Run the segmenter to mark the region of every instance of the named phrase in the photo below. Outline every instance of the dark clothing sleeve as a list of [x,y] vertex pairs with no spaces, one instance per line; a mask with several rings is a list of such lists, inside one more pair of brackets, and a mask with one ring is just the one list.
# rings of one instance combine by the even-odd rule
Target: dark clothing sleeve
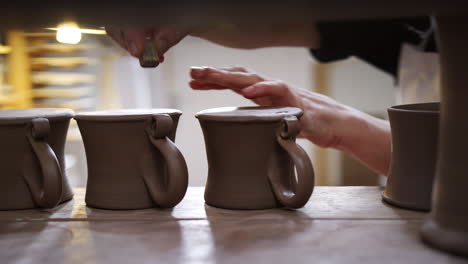
[[396,77],[401,46],[404,42],[412,44],[421,50],[426,51],[435,51],[436,47],[434,39],[434,27],[430,17],[419,17],[421,18],[381,20],[330,22],[319,22],[317,26],[320,36],[320,49],[311,50],[312,55],[320,62],[327,62],[344,59],[350,56],[355,56]]

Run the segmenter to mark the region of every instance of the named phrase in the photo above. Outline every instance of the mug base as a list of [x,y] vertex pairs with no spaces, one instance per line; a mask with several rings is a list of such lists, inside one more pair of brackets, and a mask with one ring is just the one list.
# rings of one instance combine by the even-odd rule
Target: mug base
[[421,211],[426,212],[430,211],[430,207],[428,206],[421,205],[409,203],[407,202],[402,202],[394,199],[386,195],[384,191],[382,194],[382,200],[390,205],[398,207],[403,209]]
[[218,209],[237,210],[260,210],[277,209],[282,207],[274,206],[263,206],[243,205],[234,205],[236,206],[228,205],[224,205],[217,203],[213,203],[205,201],[206,204],[212,207],[218,208]]
[[[0,207],[0,211],[10,211],[23,210],[40,209],[44,209],[42,208],[37,206],[33,204],[33,205],[26,206],[22,207],[16,208]],[[53,208],[47,210],[52,210],[57,207],[73,199],[73,194],[70,194],[72,195],[61,200],[57,206]]]
[[89,200],[85,199],[86,206],[91,208],[107,210],[139,210],[146,209],[159,208],[155,205],[153,204],[147,205],[149,204],[134,204],[136,203],[131,204],[127,202],[114,201],[108,202],[102,202],[104,201],[99,202],[87,201]]
[[444,228],[438,224],[433,220],[433,219],[429,218],[425,220],[420,230],[420,234],[424,242],[429,245],[437,249],[449,252],[456,255],[461,256],[468,257],[468,232],[452,230]]
[[159,208],[155,205],[148,206],[146,205],[131,206],[119,204],[103,204],[86,202],[86,206],[91,208],[107,210],[139,210],[146,209]]
[[86,207],[92,208],[95,209],[106,210],[125,211],[137,210],[152,209],[162,209],[155,206],[149,206],[151,207],[146,206],[142,207],[128,207],[122,206],[124,207],[118,206],[109,206],[103,205],[105,206],[99,205],[94,205],[87,203],[86,202]]
[[129,193],[109,192],[105,193],[88,188],[85,195],[85,203],[87,207],[99,209],[114,210],[133,210],[142,209],[159,208],[155,203],[153,203],[149,197],[141,195],[137,196],[135,192]]

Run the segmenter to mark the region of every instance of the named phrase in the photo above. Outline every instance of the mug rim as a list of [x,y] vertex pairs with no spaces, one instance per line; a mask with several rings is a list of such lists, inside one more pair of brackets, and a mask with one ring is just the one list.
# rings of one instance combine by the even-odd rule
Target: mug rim
[[[440,113],[440,103],[441,102],[427,102],[425,103],[419,103],[407,104],[395,105],[388,108],[388,111],[395,112],[416,113],[438,114]],[[433,110],[433,108],[429,109],[429,107],[435,107],[439,108],[438,110]],[[428,107],[428,109],[424,109],[424,107]]]
[[136,121],[147,120],[150,116],[154,115],[163,114],[167,114],[171,116],[178,116],[182,115],[182,111],[177,109],[163,108],[155,108],[153,109],[122,109],[112,110],[92,111],[80,112],[75,115],[74,119],[78,121],[95,121],[99,122],[106,121],[112,122],[127,121]]
[[57,121],[63,121],[71,119],[75,114],[73,110],[66,108],[28,108],[24,109],[16,109],[0,110],[0,125],[5,125],[22,124],[27,123],[36,118],[45,118],[52,122]]
[[[295,107],[284,107],[250,106],[232,106],[226,107],[212,108],[203,110],[196,113],[195,117],[201,121],[208,121],[231,122],[272,122],[279,121],[289,116],[295,116],[299,118],[303,115],[303,110],[299,108]],[[238,114],[243,111],[246,113]],[[267,110],[263,113],[261,111],[263,110]],[[257,110],[261,110],[257,112]]]

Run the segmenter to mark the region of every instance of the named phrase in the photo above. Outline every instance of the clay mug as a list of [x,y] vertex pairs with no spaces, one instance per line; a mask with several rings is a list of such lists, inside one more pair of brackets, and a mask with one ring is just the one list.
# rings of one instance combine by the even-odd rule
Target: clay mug
[[[286,107],[281,108],[257,107],[227,107],[200,111],[196,116],[199,120],[204,136],[209,169],[205,193],[205,202],[209,205],[229,209],[264,209],[280,207],[299,208],[305,205],[311,196],[314,186],[314,171],[310,159],[306,153],[295,141],[296,137],[300,131],[299,119],[302,114],[302,110],[298,108]],[[297,179],[293,171],[297,170]]]
[[427,103],[400,105],[391,107],[388,110],[392,136],[392,147],[390,168],[386,187],[382,197],[388,203],[402,208],[428,211],[431,207],[431,198],[437,158],[437,151],[439,119],[439,103],[434,102],[432,103]]
[[39,208],[52,208],[65,201],[72,199],[73,193],[65,175],[65,169],[64,148],[70,120],[74,114],[73,110],[65,109],[58,109],[39,108],[35,109],[5,110],[0,111],[0,210],[9,210]]
[[437,31],[437,44],[440,55],[440,64],[441,76],[440,81],[442,101],[441,105],[439,143],[439,148],[432,201],[432,210],[420,229],[423,241],[435,248],[468,258],[468,161],[467,157],[468,143],[468,120],[467,116],[468,108],[467,100],[468,92],[466,88],[468,81],[468,76],[466,68],[466,47],[468,43],[468,31],[459,29],[468,27],[467,15],[438,15],[435,19]]
[[188,172],[184,157],[174,144],[177,125],[181,112],[173,109],[164,109],[138,110],[124,110],[85,112],[75,115],[82,136],[86,154],[88,169],[87,187],[85,201],[88,206],[106,209],[139,209],[155,207],[164,208],[171,208],[178,204],[185,195],[188,183]]

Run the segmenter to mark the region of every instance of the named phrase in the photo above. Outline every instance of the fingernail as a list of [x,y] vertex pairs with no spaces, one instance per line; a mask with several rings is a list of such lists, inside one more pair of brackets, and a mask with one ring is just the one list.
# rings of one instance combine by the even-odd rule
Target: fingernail
[[191,67],[191,75],[192,77],[197,79],[198,78],[202,78],[204,75],[204,67],[197,67],[193,66],[195,67]]
[[167,45],[167,40],[163,39],[158,39],[156,43],[156,45],[158,52],[164,53],[167,49],[168,48]]

